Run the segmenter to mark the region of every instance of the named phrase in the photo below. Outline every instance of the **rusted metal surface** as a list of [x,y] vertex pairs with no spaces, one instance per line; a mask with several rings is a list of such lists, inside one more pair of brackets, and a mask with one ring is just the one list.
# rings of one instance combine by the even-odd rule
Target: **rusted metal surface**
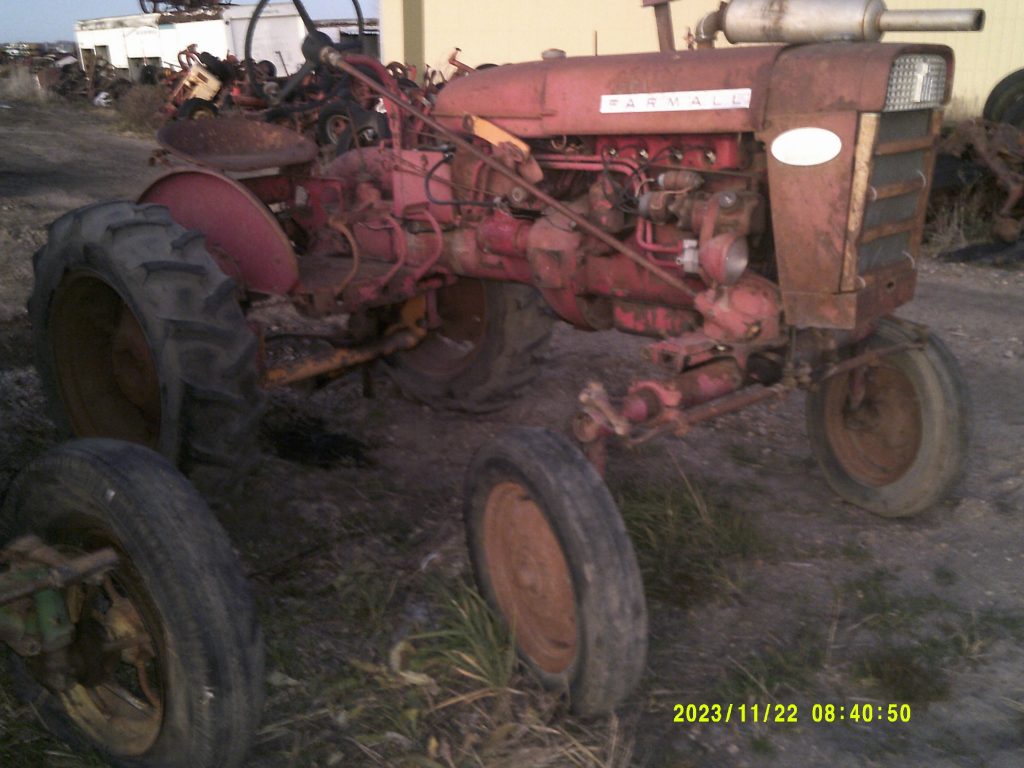
[[[140,594],[138,585],[126,586],[132,577],[129,569],[118,569],[119,558],[113,546],[102,546],[109,538],[93,531],[90,536],[100,547],[84,554],[65,554],[34,536],[21,537],[0,550],[0,562],[8,567],[0,576],[0,638],[16,653],[33,659],[32,670],[42,684],[59,694],[63,708],[72,723],[83,730],[98,746],[124,757],[140,756],[150,749],[160,732],[163,719],[162,681],[167,671],[158,668],[153,628],[146,623],[130,595]],[[88,631],[75,631],[88,624]]]
[[512,629],[518,648],[548,674],[564,674],[576,658],[578,642],[576,604],[570,571],[558,539],[537,503],[523,484],[507,481],[494,486],[486,501],[482,529],[482,545],[487,567],[487,576],[502,614]]
[[0,605],[4,605],[44,589],[60,589],[83,582],[96,580],[117,565],[118,557],[114,549],[106,548],[73,558],[66,558],[34,536],[24,536],[11,542],[0,551],[0,562],[10,564],[18,560],[45,565],[45,569],[31,578],[8,578],[13,575],[10,571],[0,576]]
[[408,302],[402,307],[399,323],[388,329],[377,339],[355,346],[337,348],[322,353],[305,356],[289,362],[269,367],[264,371],[263,381],[266,386],[281,386],[325,375],[335,375],[339,372],[396,352],[412,349],[426,337],[427,331],[425,320],[427,312],[426,299],[422,296]]
[[914,385],[900,369],[886,364],[872,366],[861,374],[863,391],[858,394],[856,406],[850,404],[855,372],[831,377],[825,384],[825,428],[837,460],[851,476],[868,485],[879,487],[892,484],[904,476],[913,463],[920,449],[923,431],[921,405],[918,401]]
[[[433,114],[448,128],[459,130],[464,114],[478,115],[523,138],[571,135],[668,134],[680,131],[680,110],[686,110],[686,132],[725,132],[758,130],[762,124],[772,70],[781,48],[761,47],[711,51],[633,54],[531,62],[487,70],[449,84],[438,96]],[[607,107],[624,111],[601,113],[602,97],[620,95],[620,103]],[[664,105],[656,94],[672,94]],[[651,111],[662,106],[674,107],[674,111]],[[750,89],[749,94],[730,93],[738,89]]]
[[291,130],[276,125],[240,118],[225,118],[195,121],[186,120],[169,123],[157,131],[157,142],[167,151],[191,163],[213,169],[227,171],[247,171],[309,163],[317,156],[318,148],[314,142]]
[[157,179],[139,196],[139,203],[154,203],[167,206],[175,220],[187,228],[198,230],[204,234],[211,252],[226,274],[236,275],[248,290],[274,294],[286,294],[298,280],[297,259],[289,239],[265,204],[243,185],[223,175],[200,169],[174,170]]

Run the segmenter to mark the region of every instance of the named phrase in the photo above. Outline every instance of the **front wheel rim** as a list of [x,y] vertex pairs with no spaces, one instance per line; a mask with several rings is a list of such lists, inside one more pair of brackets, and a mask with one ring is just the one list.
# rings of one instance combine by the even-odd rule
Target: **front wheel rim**
[[517,482],[502,482],[493,487],[485,503],[482,536],[487,575],[498,607],[511,629],[519,650],[544,672],[555,675],[566,672],[577,656],[578,636],[575,597],[569,566],[556,535],[539,507],[524,487]]
[[892,365],[882,364],[865,371],[865,393],[859,405],[851,407],[850,392],[853,373],[835,378],[828,382],[824,402],[825,416],[824,421],[825,431],[834,456],[846,473],[862,484],[874,487],[883,487],[900,481],[914,465],[923,443],[923,424],[921,404],[914,384],[904,372]]

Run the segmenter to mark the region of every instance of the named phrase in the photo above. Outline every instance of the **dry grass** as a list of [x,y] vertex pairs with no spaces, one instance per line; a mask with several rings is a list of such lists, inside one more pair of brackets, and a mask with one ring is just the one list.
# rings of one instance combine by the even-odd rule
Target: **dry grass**
[[[631,730],[614,717],[598,722],[582,722],[568,715],[560,698],[541,689],[517,664],[509,633],[471,586],[465,583],[436,582],[426,587],[437,615],[436,628],[392,642],[381,660],[350,657],[344,668],[322,679],[296,679],[277,672],[270,675],[274,710],[291,709],[291,713],[265,725],[260,732],[258,749],[290,753],[288,764],[306,766],[353,764],[429,768],[454,768],[458,766],[577,766],[581,768],[616,768],[628,766],[632,750]],[[292,698],[296,706],[288,707],[286,699]]]
[[26,66],[12,65],[0,73],[0,100],[19,102],[43,102],[49,100],[50,94],[41,88],[36,78]]
[[157,112],[166,100],[166,92],[160,86],[152,85],[135,85],[118,99],[115,103],[120,125],[124,130],[149,136],[162,125],[165,118]]
[[959,249],[971,244],[992,241],[992,219],[994,212],[1000,208],[1005,197],[991,178],[987,177],[956,192],[940,193],[933,196],[930,206],[930,214],[925,233],[924,252],[931,256]]

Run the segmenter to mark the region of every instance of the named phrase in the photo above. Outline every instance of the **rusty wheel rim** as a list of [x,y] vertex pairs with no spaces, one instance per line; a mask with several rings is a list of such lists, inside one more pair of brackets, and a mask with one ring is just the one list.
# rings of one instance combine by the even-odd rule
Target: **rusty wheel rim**
[[420,344],[402,355],[403,364],[424,374],[437,377],[457,374],[473,366],[486,332],[486,291],[484,283],[478,280],[461,279],[457,283],[439,290],[436,297],[437,313],[441,321],[440,327],[433,329]]
[[885,364],[869,368],[864,374],[864,395],[860,404],[853,408],[851,400],[851,383],[855,374],[837,377],[829,382],[825,400],[825,426],[830,445],[838,462],[850,476],[865,485],[881,487],[895,483],[910,470],[920,450],[922,441],[922,417],[920,404],[913,382],[899,369]]
[[485,505],[483,525],[483,545],[488,577],[499,609],[511,627],[518,649],[545,673],[558,674],[566,671],[576,658],[578,643],[575,597],[569,568],[559,541],[541,510],[523,486],[514,482],[503,482],[492,488]]
[[139,576],[125,554],[104,531],[91,528],[84,535],[83,543],[74,547],[75,554],[110,546],[118,551],[121,565],[99,585],[78,585],[65,591],[68,614],[76,629],[76,638],[69,650],[68,658],[73,670],[74,684],[58,695],[68,717],[94,742],[111,754],[128,757],[138,756],[147,752],[159,738],[164,716],[164,671],[160,663],[159,644],[162,634],[155,610],[148,600]]
[[58,386],[73,432],[79,436],[108,436],[127,440],[156,448],[161,418],[160,384],[157,369],[144,332],[133,314],[117,292],[99,278],[85,273],[66,278],[56,293],[51,317],[52,343]]

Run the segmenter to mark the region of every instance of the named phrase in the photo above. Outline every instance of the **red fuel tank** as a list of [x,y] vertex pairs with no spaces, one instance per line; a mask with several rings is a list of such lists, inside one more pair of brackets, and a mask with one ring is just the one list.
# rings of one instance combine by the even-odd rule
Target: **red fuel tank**
[[522,138],[567,135],[608,135],[642,133],[750,132],[761,128],[773,66],[783,48],[779,45],[747,48],[648,53],[546,60],[503,66],[477,72],[449,83],[438,95],[433,114],[450,128],[459,129],[464,115],[470,114],[490,120]]

